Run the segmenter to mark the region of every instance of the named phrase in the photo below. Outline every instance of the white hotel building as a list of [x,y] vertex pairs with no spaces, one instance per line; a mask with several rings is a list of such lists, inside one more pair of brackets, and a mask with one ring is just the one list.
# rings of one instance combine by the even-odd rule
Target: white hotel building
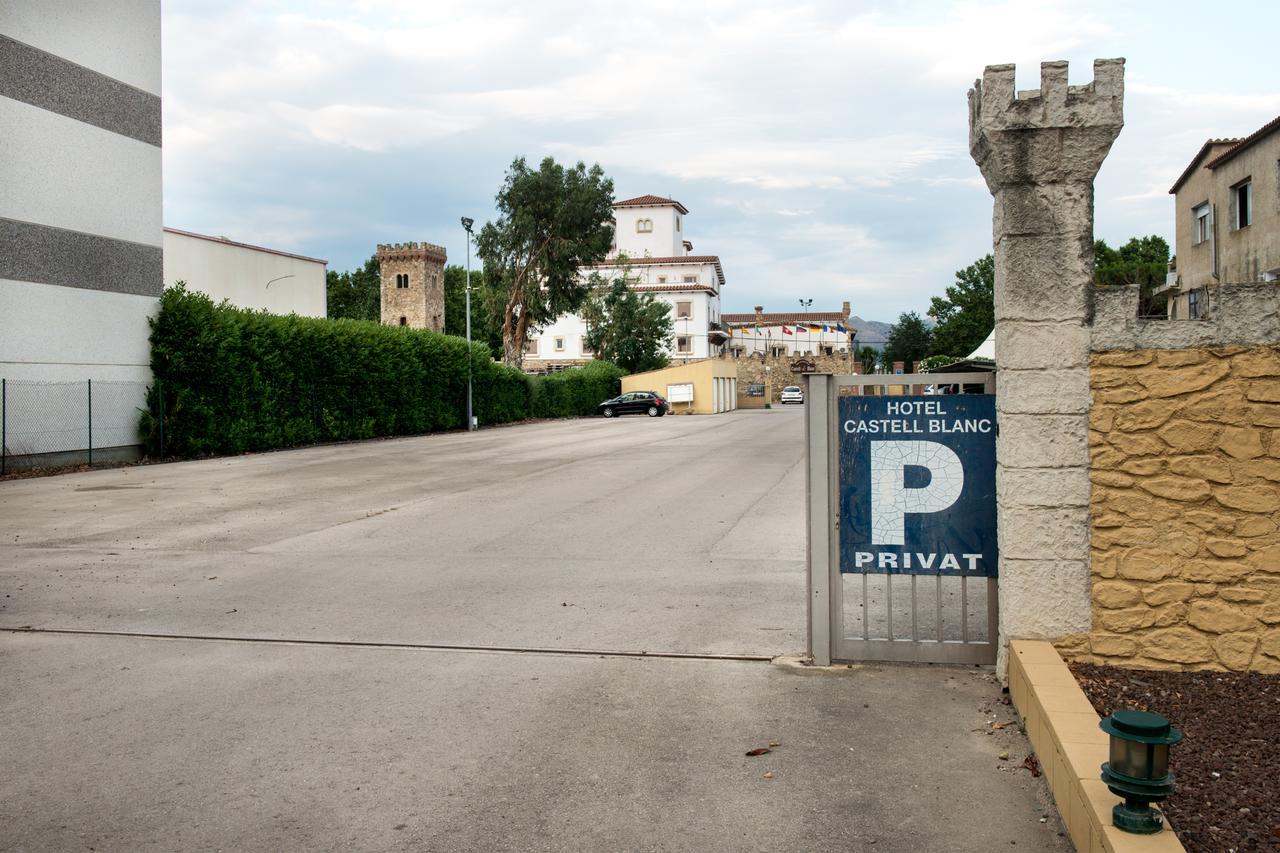
[[[668,354],[673,362],[690,361],[717,355],[729,339],[721,325],[720,296],[724,283],[724,275],[718,255],[693,255],[693,244],[685,237],[684,220],[689,211],[678,201],[649,194],[614,203],[615,243],[607,261],[582,271],[583,276],[598,272],[607,282],[620,275],[624,265],[618,258],[624,256],[633,290],[651,294],[670,305],[673,322],[673,345]],[[567,314],[528,338],[524,362],[526,372],[553,371],[585,363],[593,357],[585,345],[586,324],[578,314]]]

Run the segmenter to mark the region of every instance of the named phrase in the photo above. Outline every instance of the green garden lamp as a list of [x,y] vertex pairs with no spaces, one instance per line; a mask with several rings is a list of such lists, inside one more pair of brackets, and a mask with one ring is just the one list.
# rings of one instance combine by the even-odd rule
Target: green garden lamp
[[1102,765],[1101,778],[1112,793],[1124,799],[1113,808],[1113,822],[1116,828],[1130,833],[1149,834],[1161,831],[1163,824],[1161,813],[1150,804],[1162,801],[1175,791],[1175,777],[1169,770],[1169,747],[1179,742],[1183,736],[1165,717],[1153,713],[1133,710],[1119,710],[1100,722],[1100,726],[1110,737],[1110,760]]

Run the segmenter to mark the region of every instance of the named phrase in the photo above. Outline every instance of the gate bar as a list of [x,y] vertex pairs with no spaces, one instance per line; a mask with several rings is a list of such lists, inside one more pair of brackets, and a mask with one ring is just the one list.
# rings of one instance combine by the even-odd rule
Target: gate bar
[[833,458],[832,441],[829,426],[833,419],[834,398],[832,378],[829,374],[813,374],[806,378],[806,412],[807,456],[806,487],[810,502],[807,535],[808,566],[807,615],[809,642],[808,652],[815,665],[828,666],[831,662],[831,631],[834,616],[831,589],[834,579],[839,580],[838,572],[833,573],[832,508],[831,496],[834,487],[831,469]]

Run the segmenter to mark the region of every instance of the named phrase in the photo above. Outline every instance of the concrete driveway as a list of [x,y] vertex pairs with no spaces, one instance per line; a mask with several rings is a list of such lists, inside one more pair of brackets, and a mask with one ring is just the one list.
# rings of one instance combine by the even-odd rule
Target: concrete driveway
[[[362,849],[485,850],[1069,850],[1039,780],[1015,768],[1029,748],[1013,726],[991,734],[990,722],[1010,718],[985,670],[882,666],[808,672],[766,661],[804,646],[802,412],[797,409],[695,418],[580,420],[0,483],[0,628],[1,649],[0,850]],[[772,742],[774,752],[750,759],[745,751]],[[688,657],[626,657],[639,651]]]

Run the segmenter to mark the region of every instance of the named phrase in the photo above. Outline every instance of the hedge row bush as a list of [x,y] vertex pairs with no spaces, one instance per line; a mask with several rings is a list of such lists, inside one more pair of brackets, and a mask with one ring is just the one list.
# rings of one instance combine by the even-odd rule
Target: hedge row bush
[[[208,296],[177,286],[166,290],[151,326],[151,366],[156,380],[141,427],[143,440],[152,454],[160,452],[159,412],[163,406],[163,454],[182,457],[257,451],[325,441],[417,434],[464,426],[468,347],[462,338],[357,320],[335,320],[275,315],[215,304]],[[599,402],[618,393],[622,371],[603,361],[544,377],[532,377],[494,361],[483,344],[471,345],[475,413],[482,424],[504,423],[532,417],[561,417],[591,414]]]

